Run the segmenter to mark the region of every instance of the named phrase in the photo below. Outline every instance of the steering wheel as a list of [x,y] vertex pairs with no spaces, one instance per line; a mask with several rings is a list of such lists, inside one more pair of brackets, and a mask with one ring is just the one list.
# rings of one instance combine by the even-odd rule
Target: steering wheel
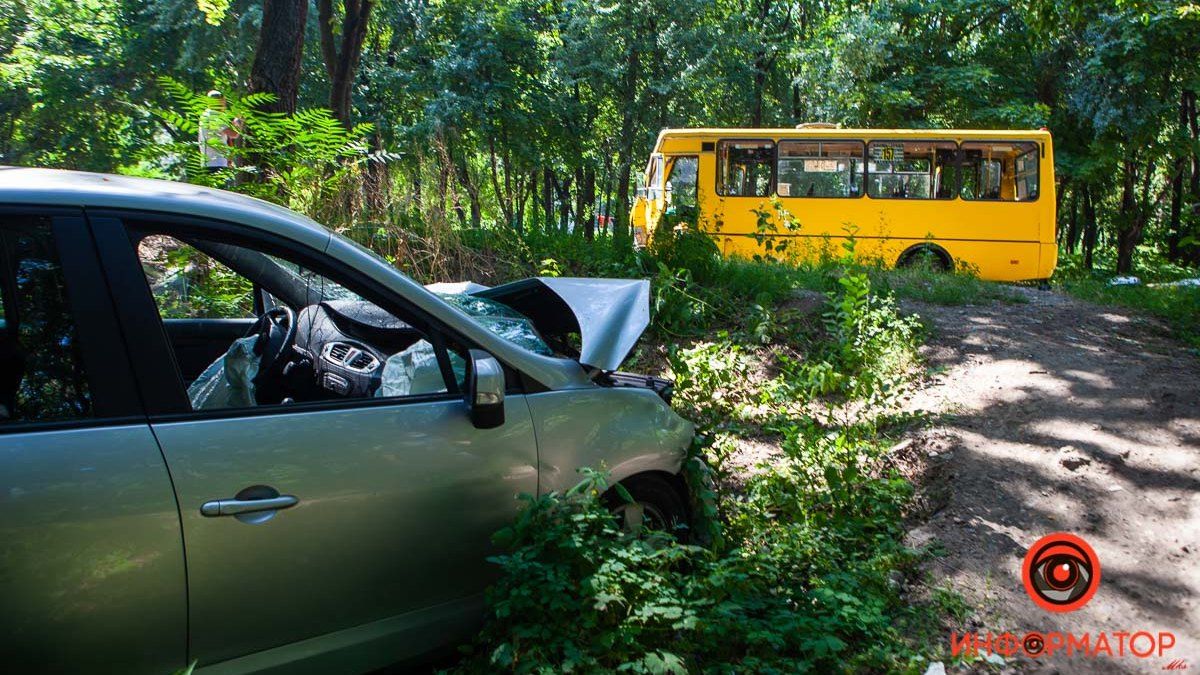
[[296,314],[290,307],[279,305],[268,310],[262,314],[248,331],[247,335],[257,333],[258,337],[255,343],[254,350],[260,357],[258,372],[260,376],[272,372],[284,355],[292,348],[296,334]]

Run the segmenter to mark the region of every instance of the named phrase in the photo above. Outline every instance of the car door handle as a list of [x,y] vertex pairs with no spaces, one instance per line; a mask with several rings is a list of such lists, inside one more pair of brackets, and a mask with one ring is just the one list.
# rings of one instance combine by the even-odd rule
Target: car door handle
[[213,500],[203,503],[200,509],[201,514],[208,517],[231,516],[267,511],[274,511],[289,508],[298,504],[299,499],[291,495],[281,495],[275,497],[260,499],[233,499]]

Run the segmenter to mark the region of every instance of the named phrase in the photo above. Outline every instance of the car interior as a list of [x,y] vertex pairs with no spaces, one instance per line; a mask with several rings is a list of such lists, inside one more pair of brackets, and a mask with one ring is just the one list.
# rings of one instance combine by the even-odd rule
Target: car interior
[[203,409],[373,397],[430,394],[461,388],[465,349],[452,345],[440,345],[436,337],[430,342],[425,332],[316,272],[269,254],[232,244],[152,234],[137,238],[138,253],[174,351],[193,409]]

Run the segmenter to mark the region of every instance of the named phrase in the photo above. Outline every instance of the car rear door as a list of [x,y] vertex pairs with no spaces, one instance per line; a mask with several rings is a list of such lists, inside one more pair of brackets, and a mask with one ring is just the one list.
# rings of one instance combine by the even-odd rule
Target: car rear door
[[[497,429],[475,429],[460,395],[448,392],[393,398],[369,397],[193,411],[160,321],[160,311],[134,254],[133,243],[151,232],[172,234],[198,245],[199,240],[289,256],[297,245],[234,224],[192,220],[92,214],[107,272],[114,286],[126,290],[121,316],[142,357],[136,371],[148,401],[152,427],[174,476],[181,507],[189,570],[191,657],[224,673],[301,668],[345,672],[374,668],[467,636],[481,613],[481,592],[493,573],[487,558],[492,533],[511,520],[519,506],[517,494],[537,492],[536,445],[528,406],[519,391],[505,398],[506,423]],[[285,499],[276,510],[222,515],[218,501],[250,502],[260,498]]]
[[0,661],[8,672],[84,672],[101,663],[107,672],[166,674],[186,664],[186,580],[178,510],[165,463],[141,408],[113,308],[86,224],[79,210],[0,206],[0,452],[0,637]]

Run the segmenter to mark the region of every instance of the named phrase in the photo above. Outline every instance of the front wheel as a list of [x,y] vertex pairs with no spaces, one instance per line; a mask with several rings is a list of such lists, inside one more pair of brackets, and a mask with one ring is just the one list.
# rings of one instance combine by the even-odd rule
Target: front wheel
[[615,487],[605,494],[605,503],[617,518],[619,527],[626,533],[639,533],[644,530],[661,531],[673,534],[679,541],[687,541],[688,508],[685,499],[669,480],[659,475],[644,474],[628,478],[620,482],[633,501],[626,500]]

